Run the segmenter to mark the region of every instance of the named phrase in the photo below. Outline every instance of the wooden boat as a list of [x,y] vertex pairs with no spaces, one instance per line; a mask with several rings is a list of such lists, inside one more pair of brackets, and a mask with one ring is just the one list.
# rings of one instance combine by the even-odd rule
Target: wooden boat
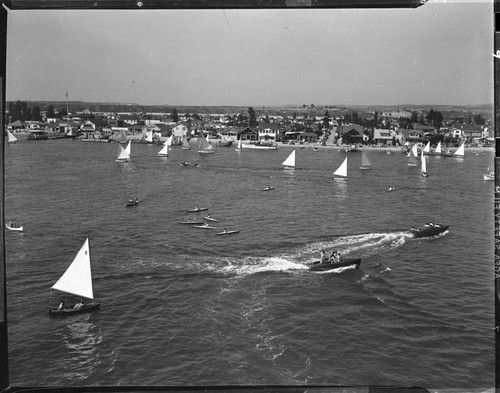
[[330,262],[324,263],[326,262],[317,261],[313,262],[309,267],[311,271],[325,271],[337,269],[343,267],[354,266],[358,269],[361,263],[361,258],[351,258],[353,259],[348,259],[338,262]]
[[233,230],[227,231],[225,228],[223,231],[215,234],[216,235],[230,235],[239,233],[239,230]]
[[23,230],[23,226],[17,226],[14,224],[10,222],[6,224],[5,224],[7,229],[11,230],[12,231],[17,231],[22,232]]
[[186,166],[191,166],[195,167],[198,166],[198,163],[186,161],[182,161],[184,162],[181,162],[181,166],[188,167]]
[[255,142],[243,143],[241,147],[243,149],[266,150],[275,150],[279,147],[276,143],[270,142],[262,142],[258,141],[260,142]]
[[428,177],[427,169],[426,164],[426,159],[424,155],[424,151],[422,149],[421,156],[421,175],[424,177]]
[[17,142],[18,140],[8,129],[7,132],[7,139],[8,137],[7,141],[8,143],[13,144]]
[[130,156],[128,152],[119,144],[119,154],[116,160],[116,162],[120,162],[124,163],[129,161],[130,160]]
[[[65,316],[95,311],[100,308],[100,303],[93,302],[94,297],[93,292],[93,285],[91,267],[91,259],[89,239],[88,237],[85,242],[70,265],[65,272],[55,284],[51,287],[51,294],[49,302],[49,315],[53,317],[60,316]],[[64,300],[60,302],[59,307],[53,307],[51,303],[52,297],[52,291],[57,291],[65,295]],[[83,299],[92,301],[83,303]],[[68,304],[68,296],[71,300]],[[81,299],[77,302],[73,299]]]
[[200,220],[194,220],[188,219],[187,221],[179,222],[176,224],[185,225],[203,225],[204,223],[204,221]]
[[200,154],[213,154],[214,152],[214,148],[207,140],[203,134],[202,134],[200,138],[200,140],[198,152]]
[[283,169],[294,169],[295,167],[295,161],[296,151],[294,148],[292,151],[286,159],[282,162]]
[[370,170],[372,169],[371,164],[365,152],[366,151],[362,151],[361,165],[360,168],[362,170]]
[[340,166],[333,174],[334,178],[343,179],[347,179],[347,156],[346,156],[343,162]]
[[186,211],[190,213],[192,212],[196,212],[207,211],[208,209],[208,207],[204,208],[201,208],[197,206],[193,209],[188,210]]
[[410,231],[414,238],[421,238],[432,237],[440,234],[448,230],[449,226],[450,225],[444,225],[437,223],[427,223],[429,224],[425,224],[425,226],[417,228],[411,228]]

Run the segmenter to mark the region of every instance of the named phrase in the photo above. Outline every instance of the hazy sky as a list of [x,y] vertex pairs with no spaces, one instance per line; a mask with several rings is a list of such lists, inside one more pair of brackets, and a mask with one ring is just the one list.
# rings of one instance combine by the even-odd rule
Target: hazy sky
[[343,105],[370,104],[390,105],[407,104],[480,104],[493,102],[493,6],[491,1],[464,2],[433,0],[416,9],[331,9],[229,10],[117,11],[8,11],[7,100],[65,100],[68,90],[70,100],[168,105],[232,105],[265,106],[288,104]]

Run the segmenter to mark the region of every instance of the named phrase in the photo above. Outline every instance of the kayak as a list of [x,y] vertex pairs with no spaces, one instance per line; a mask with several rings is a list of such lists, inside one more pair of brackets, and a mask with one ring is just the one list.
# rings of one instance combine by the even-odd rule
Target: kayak
[[189,210],[186,211],[188,212],[199,212],[208,210],[208,208],[202,208],[196,207],[196,208]]
[[421,238],[432,237],[440,234],[448,230],[449,226],[450,225],[445,225],[434,223],[429,223],[422,227],[409,229],[411,234],[412,234],[414,238]]
[[192,220],[187,220],[189,221],[179,222],[178,223],[178,224],[185,225],[203,225],[204,223],[203,221],[199,220],[198,221]]
[[211,226],[210,226],[206,223],[202,225],[195,225],[191,226],[194,228],[207,229],[214,229],[217,227]]
[[202,218],[206,219],[205,220],[214,222],[218,222],[218,220],[209,216],[206,216]]
[[352,259],[347,259],[343,261],[339,262],[325,263],[321,263],[321,261],[317,261],[313,262],[310,266],[310,270],[313,271],[324,271],[331,270],[343,267],[346,267],[354,265],[355,265],[358,269],[361,263],[361,258],[354,258]]
[[239,233],[239,230],[235,230],[229,231],[224,230],[223,232],[216,233],[216,235],[228,235],[235,234]]
[[269,186],[264,189],[262,190],[265,191],[269,191],[274,189],[274,187],[271,187]]

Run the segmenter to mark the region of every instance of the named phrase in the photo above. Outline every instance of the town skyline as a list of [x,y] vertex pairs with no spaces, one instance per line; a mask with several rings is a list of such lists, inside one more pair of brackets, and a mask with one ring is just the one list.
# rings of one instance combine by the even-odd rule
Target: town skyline
[[160,11],[9,11],[7,47],[7,101],[64,101],[68,93],[70,101],[109,103],[136,103],[143,106],[286,106],[295,105],[392,106],[485,105],[493,103],[493,3],[485,1],[444,3],[434,0],[417,9],[327,10],[192,10]]

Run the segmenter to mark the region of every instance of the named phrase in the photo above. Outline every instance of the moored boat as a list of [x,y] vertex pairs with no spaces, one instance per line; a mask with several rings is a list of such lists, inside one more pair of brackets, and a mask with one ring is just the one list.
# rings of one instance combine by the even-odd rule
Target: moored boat
[[431,222],[426,224],[422,227],[415,228],[411,228],[409,232],[413,235],[414,238],[421,238],[432,237],[443,233],[449,229],[449,225],[445,225]]
[[276,150],[279,146],[275,143],[271,142],[259,141],[260,142],[256,142],[242,143],[241,148],[244,149],[266,150]]
[[8,222],[10,223],[5,224],[6,228],[12,231],[17,231],[22,232],[23,230],[23,226],[18,226],[12,223],[13,222]]
[[312,263],[309,267],[311,271],[325,271],[332,270],[344,267],[354,266],[358,269],[361,263],[361,258],[353,258],[351,259],[346,259],[339,262],[326,262],[316,261]]

